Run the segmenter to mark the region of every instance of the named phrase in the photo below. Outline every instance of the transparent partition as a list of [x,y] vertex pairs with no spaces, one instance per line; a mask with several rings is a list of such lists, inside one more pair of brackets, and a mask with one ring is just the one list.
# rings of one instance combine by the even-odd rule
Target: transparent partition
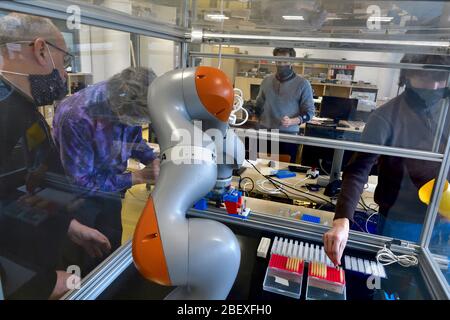
[[[323,1],[266,0],[262,1],[224,1],[192,1],[192,26],[209,31],[208,38],[214,41],[214,34],[222,34],[221,41],[233,43],[267,45],[279,41],[290,42],[297,47],[333,49],[369,49],[402,51],[402,47],[414,48],[415,52],[445,52],[448,42],[447,38],[449,23],[449,4],[443,1],[369,1],[365,0]],[[418,40],[429,43],[419,44]]]
[[[368,232],[371,224],[375,233],[418,243],[425,222],[433,189],[429,187],[439,176],[450,132],[448,113],[448,79],[449,55],[436,55],[340,51],[308,49],[295,49],[295,56],[274,56],[273,48],[265,47],[221,45],[203,45],[201,53],[192,52],[197,64],[219,67],[229,76],[235,87],[242,91],[249,118],[244,125],[234,127],[245,137],[258,140],[257,154],[251,152],[251,143],[247,141],[247,157],[253,160],[261,157],[260,142],[268,139],[263,149],[274,159],[304,167],[301,176],[307,178],[307,168],[318,169],[320,177],[294,187],[290,182],[287,186],[277,185],[281,190],[267,181],[261,187],[255,182],[255,190],[265,191],[286,199],[286,191],[308,198],[308,193],[315,195],[305,184],[320,184],[318,196],[326,193],[337,201],[324,204],[320,209],[336,213],[338,217],[352,218],[352,228],[356,231]],[[284,125],[284,116],[296,121],[306,113],[305,104],[314,104],[314,116],[306,121],[299,120],[290,126]],[[280,75],[280,63],[289,64],[293,76],[284,82]],[[369,203],[361,197],[369,191]],[[312,97],[312,101],[305,98],[305,91]],[[429,190],[425,197],[423,190]],[[287,164],[282,169],[290,169]]]
[[140,19],[143,21],[156,22],[172,26],[183,26],[183,19],[184,11],[183,0],[165,1],[141,0],[130,0],[126,1],[116,0],[104,0],[100,1],[88,0],[71,1],[75,3],[77,2],[90,4],[102,8],[106,15],[108,10],[117,13],[129,15],[131,19]]
[[57,299],[70,289],[76,289],[79,284],[78,278],[85,276],[131,238],[149,191],[157,176],[159,168],[157,145],[149,143],[149,123],[147,91],[153,79],[177,66],[180,58],[179,43],[82,24],[78,29],[68,28],[65,21],[2,11],[0,17],[0,277],[5,299]]

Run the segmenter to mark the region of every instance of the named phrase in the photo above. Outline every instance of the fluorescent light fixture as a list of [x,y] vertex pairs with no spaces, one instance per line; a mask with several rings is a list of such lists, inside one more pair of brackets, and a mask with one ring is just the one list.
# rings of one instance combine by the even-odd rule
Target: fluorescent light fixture
[[382,17],[376,16],[372,16],[368,18],[368,21],[371,22],[389,22],[393,20],[395,18],[393,17]]
[[304,18],[303,16],[293,16],[285,15],[281,17],[286,20],[296,20],[300,21],[305,19]]
[[227,20],[230,18],[222,14],[207,14],[206,17],[212,20]]
[[337,17],[327,17],[326,20],[343,20],[343,18]]

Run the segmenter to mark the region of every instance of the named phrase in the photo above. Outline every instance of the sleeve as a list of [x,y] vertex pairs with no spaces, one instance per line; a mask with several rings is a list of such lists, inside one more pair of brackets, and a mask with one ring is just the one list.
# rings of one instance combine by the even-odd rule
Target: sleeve
[[[341,191],[338,198],[334,219],[345,218],[352,220],[361,195],[368,180],[368,177],[372,168],[377,162],[379,155],[366,153],[356,153],[344,170]],[[382,145],[386,145],[391,134],[391,127],[387,121],[376,113],[370,117],[363,133],[361,142]]]
[[258,118],[261,116],[264,110],[265,98],[265,94],[263,89],[264,87],[265,80],[262,81],[259,92],[256,100],[255,107],[255,113]]
[[[94,166],[94,162],[95,152],[92,145],[94,138],[88,121],[83,119],[69,118],[63,123],[60,129],[59,144],[60,142],[60,156],[65,172],[75,184],[86,189],[91,193],[98,191],[109,192],[114,192],[123,190],[132,187],[132,182],[131,173],[117,174],[112,174],[104,173],[106,170]],[[109,164],[103,164],[106,166]]]
[[315,107],[313,97],[313,91],[311,85],[309,81],[305,80],[301,90],[301,94],[299,104],[299,117],[301,118],[302,122],[302,123],[307,122],[313,118],[315,114]]
[[151,162],[157,158],[157,156],[152,148],[148,146],[146,141],[143,139],[142,134],[142,129],[141,127],[137,127],[133,145],[131,152],[131,157],[138,160],[142,163],[146,165],[150,164]]

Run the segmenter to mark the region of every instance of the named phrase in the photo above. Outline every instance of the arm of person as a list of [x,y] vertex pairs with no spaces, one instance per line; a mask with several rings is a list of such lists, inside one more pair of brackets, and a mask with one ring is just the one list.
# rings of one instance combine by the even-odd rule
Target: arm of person
[[260,89],[258,95],[256,99],[255,108],[255,114],[259,119],[264,111],[264,106],[266,98],[265,99],[265,94],[263,89],[263,85],[265,80],[264,79],[260,86]]
[[310,121],[314,116],[315,114],[315,107],[313,97],[313,91],[311,85],[309,81],[305,80],[303,87],[301,89],[301,97],[299,103],[299,112],[300,124],[303,123]]
[[[379,157],[377,154],[357,153],[344,170],[343,180],[335,211],[335,215],[332,228],[326,233],[323,238],[325,250],[331,261],[336,265],[340,265],[343,252],[347,243],[350,224],[362,193],[367,182],[371,169],[376,163]],[[391,134],[391,125],[383,118],[375,114],[369,119],[362,137],[362,142],[369,143],[375,143],[381,145],[386,145]]]
[[135,130],[136,132],[134,136],[133,142],[133,146],[131,152],[131,157],[138,160],[142,163],[146,165],[148,165],[157,158],[157,156],[153,149],[149,146],[142,136],[142,128],[140,127],[136,127]]
[[60,146],[60,158],[66,173],[69,177],[76,185],[86,189],[88,193],[94,193],[98,191],[109,192],[120,191],[132,187],[132,178],[131,173],[115,174],[109,174],[94,165],[95,153],[93,142],[94,138],[90,124],[85,119],[69,118],[62,125],[60,129],[60,136],[58,137]]

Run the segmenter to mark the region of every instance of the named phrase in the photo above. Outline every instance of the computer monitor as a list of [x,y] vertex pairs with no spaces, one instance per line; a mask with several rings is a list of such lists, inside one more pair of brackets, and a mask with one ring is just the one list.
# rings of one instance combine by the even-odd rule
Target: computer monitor
[[251,84],[250,87],[250,92],[251,100],[254,101],[256,100],[260,90],[260,85],[256,84]]
[[352,120],[356,112],[358,103],[358,99],[354,99],[338,97],[330,96],[324,96],[322,99],[320,111],[320,117],[333,119],[335,122],[339,122],[339,120]]

